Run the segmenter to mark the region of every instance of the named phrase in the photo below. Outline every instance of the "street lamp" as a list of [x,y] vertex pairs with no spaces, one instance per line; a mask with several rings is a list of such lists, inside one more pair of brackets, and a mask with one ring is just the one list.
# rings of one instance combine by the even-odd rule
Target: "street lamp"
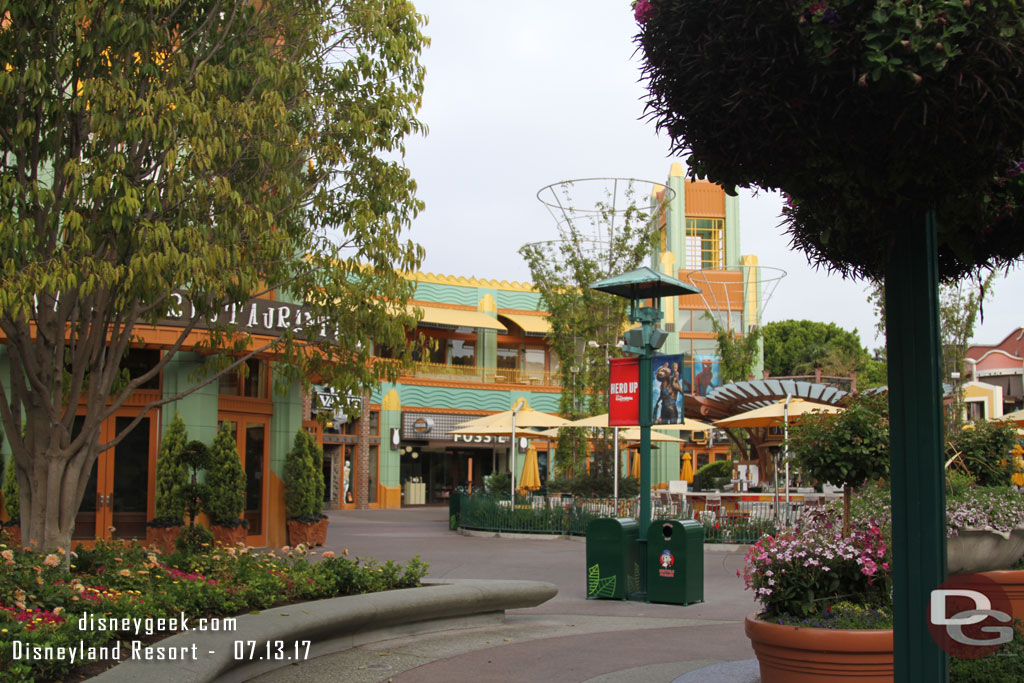
[[[642,324],[640,328],[626,331],[623,350],[639,356],[639,421],[641,437],[640,446],[641,469],[640,486],[639,535],[641,543],[645,543],[651,515],[651,464],[650,460],[652,412],[652,359],[655,351],[661,347],[668,337],[668,333],[655,327],[664,316],[660,308],[660,298],[700,293],[700,289],[648,267],[643,267],[635,270],[599,281],[591,285],[592,289],[616,295],[630,300],[629,322]],[[651,299],[653,306],[641,306],[642,302]],[[643,559],[647,553],[640,553]]]

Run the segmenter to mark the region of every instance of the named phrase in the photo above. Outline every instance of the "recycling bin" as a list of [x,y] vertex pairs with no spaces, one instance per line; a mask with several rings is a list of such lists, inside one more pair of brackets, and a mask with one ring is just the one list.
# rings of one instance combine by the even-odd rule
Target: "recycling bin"
[[639,590],[640,571],[638,546],[639,528],[637,521],[630,518],[601,518],[591,521],[587,528],[586,539],[587,598],[628,599],[629,595]]
[[692,520],[654,520],[648,528],[647,541],[647,600],[651,602],[668,603],[685,605],[703,600],[704,579],[703,574],[703,551],[704,531],[701,524]]

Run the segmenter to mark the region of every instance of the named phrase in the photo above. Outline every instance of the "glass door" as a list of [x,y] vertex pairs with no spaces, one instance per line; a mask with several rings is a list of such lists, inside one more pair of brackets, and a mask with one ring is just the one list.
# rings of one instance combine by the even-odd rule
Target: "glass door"
[[237,448],[245,473],[246,484],[244,518],[249,522],[247,543],[251,545],[261,545],[265,544],[266,514],[266,501],[268,497],[269,443],[270,418],[257,415],[233,414],[221,414],[221,421],[231,422]]
[[[151,414],[140,421],[116,446],[101,453],[93,465],[77,515],[72,538],[76,540],[92,540],[97,538],[144,539],[146,535],[146,523],[155,511],[152,495],[155,484],[155,461],[158,448],[158,438],[155,414]],[[120,414],[104,422],[100,431],[100,442],[107,442],[132,422],[134,415]],[[74,434],[81,428],[82,420],[76,417]]]

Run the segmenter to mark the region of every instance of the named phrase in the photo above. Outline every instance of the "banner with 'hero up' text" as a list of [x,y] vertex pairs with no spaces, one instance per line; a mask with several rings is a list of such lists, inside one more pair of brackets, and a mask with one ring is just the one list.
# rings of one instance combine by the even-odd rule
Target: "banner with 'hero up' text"
[[639,424],[639,358],[614,358],[610,360],[609,413],[608,423],[610,427],[619,426],[635,426]]

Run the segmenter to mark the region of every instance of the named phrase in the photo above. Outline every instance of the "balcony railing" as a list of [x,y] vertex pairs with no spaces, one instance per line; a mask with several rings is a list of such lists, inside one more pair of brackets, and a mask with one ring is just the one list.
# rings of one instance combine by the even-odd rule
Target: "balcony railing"
[[406,377],[454,382],[475,382],[483,384],[509,384],[531,386],[558,386],[559,382],[556,374],[538,370],[527,370],[516,368],[502,368],[454,365],[421,362],[413,364],[405,373]]

